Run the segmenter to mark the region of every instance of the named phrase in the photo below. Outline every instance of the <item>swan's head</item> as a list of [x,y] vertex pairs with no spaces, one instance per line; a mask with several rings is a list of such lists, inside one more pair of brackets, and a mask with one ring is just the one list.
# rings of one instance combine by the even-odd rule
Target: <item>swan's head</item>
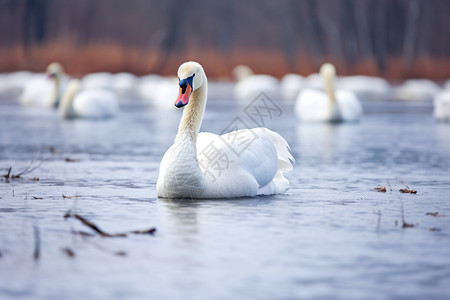
[[46,71],[48,78],[52,78],[51,79],[58,77],[62,75],[64,71],[62,66],[61,64],[57,62],[54,62],[49,65],[48,66]]
[[320,71],[321,75],[325,77],[329,76],[333,78],[336,76],[336,70],[334,65],[330,63],[325,63],[321,66]]
[[174,103],[176,107],[181,108],[189,103],[190,96],[192,92],[196,90],[202,86],[204,77],[204,72],[202,67],[199,63],[193,62],[185,62],[179,67],[178,72],[179,85],[180,87],[178,96]]
[[237,65],[233,70],[233,74],[234,78],[238,81],[243,79],[249,77],[254,74],[253,70],[249,67],[245,65]]

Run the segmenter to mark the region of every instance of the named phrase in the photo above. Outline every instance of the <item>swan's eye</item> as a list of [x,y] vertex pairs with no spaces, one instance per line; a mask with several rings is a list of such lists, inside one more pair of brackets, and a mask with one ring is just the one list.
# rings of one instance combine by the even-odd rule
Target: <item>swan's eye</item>
[[187,84],[183,84],[179,86],[182,88],[182,94],[185,94],[187,88]]

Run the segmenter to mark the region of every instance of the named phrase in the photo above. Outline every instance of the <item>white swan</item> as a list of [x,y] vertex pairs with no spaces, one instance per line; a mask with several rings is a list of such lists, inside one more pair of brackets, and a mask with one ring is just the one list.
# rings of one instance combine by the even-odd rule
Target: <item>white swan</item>
[[175,103],[176,108],[185,106],[174,143],[166,152],[161,162],[157,184],[157,196],[165,198],[226,198],[272,194],[286,192],[290,182],[283,176],[283,172],[291,170],[293,159],[287,143],[280,135],[265,128],[245,129],[228,133],[220,136],[212,133],[199,133],[207,100],[207,78],[201,65],[195,62],[186,62],[179,67],[178,73],[180,90]]
[[373,77],[361,75],[354,76],[348,76],[339,78],[337,82],[337,88],[347,90],[354,92],[360,99],[375,100],[383,100],[388,99],[391,95],[392,91],[391,87],[389,83],[386,79],[378,77]]
[[301,121],[322,122],[331,122],[358,121],[362,113],[362,107],[356,95],[350,91],[344,90],[339,90],[335,91],[334,86],[334,81],[336,72],[335,67],[331,64],[327,63],[321,66],[320,72],[324,82],[325,92],[312,89],[306,89],[301,92],[296,100],[295,111],[296,115]]
[[112,87],[113,80],[113,76],[111,73],[105,72],[99,72],[95,73],[91,73],[86,75],[82,78],[82,84],[81,88],[84,90],[91,89],[111,89]]
[[60,63],[54,62],[49,65],[46,72],[47,78],[44,76],[38,76],[33,78],[25,85],[24,90],[19,99],[20,103],[25,106],[33,106],[55,108],[58,106],[60,99],[67,85],[68,80],[64,74],[63,68]]
[[272,76],[263,74],[259,74],[255,75],[249,67],[241,65],[237,65],[233,71],[234,76],[238,80],[234,88],[234,96],[237,100],[246,102],[254,100],[263,92],[268,97],[274,100],[279,98],[280,92],[279,83],[278,79]]
[[446,122],[450,122],[450,90],[444,90],[444,91],[438,94],[434,99],[434,111],[433,113],[435,118],[439,121]]
[[305,86],[305,78],[302,76],[297,74],[289,73],[291,74],[286,74],[282,79],[280,84],[282,97],[286,100],[293,101],[296,99],[300,92]]
[[167,99],[174,98],[177,96],[177,92],[176,88],[178,85],[178,80],[176,76],[165,77],[157,75],[147,75],[141,79],[138,89],[138,93],[140,98],[146,100],[150,100],[155,108],[159,110],[167,110],[171,111],[176,110],[172,103],[168,102]]
[[16,71],[18,72],[6,73],[0,73],[0,95],[20,95],[25,87],[27,82],[32,78],[37,75],[28,71]]
[[61,118],[86,118],[97,119],[113,117],[117,114],[118,108],[118,100],[116,94],[109,90],[103,89],[96,89],[80,90],[81,82],[77,79],[70,80],[70,82],[66,92],[61,101],[59,108],[59,113]]
[[138,84],[138,78],[133,74],[125,72],[121,72],[114,75],[112,75],[112,87],[120,96],[125,97],[130,97],[135,96],[135,94]]
[[429,101],[433,99],[441,90],[440,86],[432,80],[426,79],[408,79],[401,85],[394,90],[394,98],[399,100],[412,101],[421,101],[419,100]]

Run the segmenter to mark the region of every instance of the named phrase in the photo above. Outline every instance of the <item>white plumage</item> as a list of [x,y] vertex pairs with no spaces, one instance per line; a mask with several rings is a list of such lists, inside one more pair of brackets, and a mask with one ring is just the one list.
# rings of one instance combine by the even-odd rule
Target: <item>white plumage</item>
[[47,68],[46,74],[33,75],[26,83],[24,86],[23,92],[19,98],[20,103],[25,106],[52,108],[57,107],[62,96],[67,86],[68,79],[64,73],[63,67],[58,63],[55,62],[50,64]]
[[446,122],[450,122],[450,90],[444,90],[444,91],[438,94],[434,99],[434,117],[439,121]]
[[236,100],[247,102],[254,100],[262,93],[271,99],[277,99],[280,94],[280,90],[279,83],[278,79],[274,77],[269,75],[261,74],[254,75],[252,70],[246,66],[239,65],[235,68],[234,73],[235,76],[238,81],[235,86],[234,91],[234,96]]
[[353,92],[345,90],[334,90],[335,67],[330,64],[324,64],[321,68],[321,72],[326,92],[313,89],[304,89],[299,95],[296,101],[295,108],[295,113],[299,120],[310,122],[351,122],[359,120],[362,113],[362,107],[357,97]]
[[118,100],[116,94],[110,90],[102,89],[96,89],[80,90],[80,81],[74,78],[70,83],[59,107],[59,113],[61,118],[84,118],[99,119],[112,117],[116,115],[118,110]]
[[282,78],[280,86],[281,90],[282,97],[286,100],[293,101],[296,99],[300,92],[305,86],[305,78],[300,75],[291,73],[292,74],[287,74]]
[[99,72],[95,73],[91,73],[86,75],[82,78],[82,84],[81,88],[84,90],[89,89],[110,89],[112,88],[113,80],[113,76],[111,73],[105,72]]
[[436,83],[428,79],[408,79],[400,86],[395,89],[394,94],[394,98],[396,99],[408,101],[428,100],[432,100],[441,90],[440,86]]
[[[290,152],[287,142],[278,134],[265,128],[244,129],[221,135],[210,133],[199,133],[206,103],[207,85],[207,80],[202,67],[198,63],[188,62],[181,65],[178,71],[180,82],[180,93],[175,103],[179,107],[186,105],[174,143],[166,152],[161,162],[157,185],[158,197],[175,198],[225,198],[283,193],[287,190],[289,183],[282,173],[292,169],[293,158]],[[192,86],[187,83],[191,78]]]
[[164,77],[156,75],[148,75],[141,79],[139,86],[138,91],[140,98],[151,101],[154,107],[160,110],[175,110],[174,104],[166,99],[175,99],[177,95],[177,89],[176,89],[178,81],[176,77]]
[[372,100],[388,99],[391,95],[392,91],[391,87],[387,80],[383,78],[366,76],[360,75],[350,76],[342,77],[338,79],[337,84],[338,89],[348,90],[353,92],[359,97],[357,98]]

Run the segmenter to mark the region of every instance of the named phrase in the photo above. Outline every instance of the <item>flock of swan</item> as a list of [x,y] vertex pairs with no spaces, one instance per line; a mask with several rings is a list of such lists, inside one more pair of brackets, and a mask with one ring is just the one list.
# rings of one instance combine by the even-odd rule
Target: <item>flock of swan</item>
[[[69,78],[60,63],[53,63],[48,66],[45,77],[21,72],[10,74],[9,88],[21,88],[20,103],[25,106],[56,108],[62,119],[77,118],[87,118],[100,119],[113,117],[118,113],[120,97],[132,94],[151,100],[158,109],[184,108],[175,141],[162,158],[156,188],[158,197],[169,198],[228,198],[285,193],[289,186],[289,181],[283,176],[286,171],[292,170],[294,161],[288,144],[282,136],[266,128],[241,129],[222,135],[199,131],[206,108],[208,83],[204,68],[197,62],[186,62],[179,67],[177,77],[165,77],[150,75],[140,78],[128,73],[92,73],[80,79]],[[287,74],[281,81],[269,75],[256,74],[247,66],[237,66],[234,71],[237,82],[234,88],[234,96],[237,101],[246,102],[254,100],[261,92],[274,99],[282,99],[293,102],[296,117],[302,122],[356,122],[362,117],[362,107],[358,97],[384,97],[391,93],[391,87],[384,79],[359,76],[337,78],[335,66],[326,62],[320,69],[320,73],[305,78],[297,74]],[[404,99],[432,97],[434,101],[434,116],[441,121],[450,121],[450,80],[443,90],[432,81],[408,81],[394,92]],[[242,152],[239,143],[233,143],[237,136],[242,140],[252,140]],[[217,154],[214,162],[210,161],[213,152]],[[3,73],[0,82],[8,80]],[[0,85],[0,94],[6,88]],[[220,168],[219,161],[227,167]],[[11,78],[22,82],[22,86]]]

